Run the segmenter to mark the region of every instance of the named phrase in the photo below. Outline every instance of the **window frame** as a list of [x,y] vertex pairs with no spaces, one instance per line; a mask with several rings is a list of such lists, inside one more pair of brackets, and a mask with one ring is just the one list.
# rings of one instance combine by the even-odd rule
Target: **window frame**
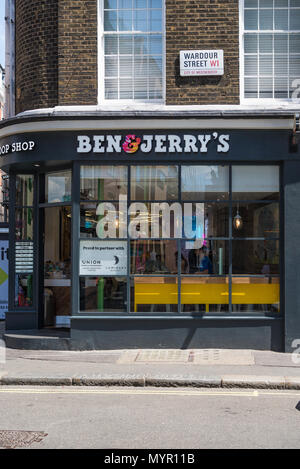
[[[104,30],[104,0],[97,0],[98,16],[98,38],[97,42],[98,50],[98,105],[121,106],[127,106],[136,107],[137,105],[141,105],[150,107],[159,104],[164,104],[166,101],[166,23],[165,4],[165,0],[162,0],[162,69],[162,99],[145,100],[143,99],[105,99],[105,71],[104,38],[105,37]],[[124,31],[124,35],[129,33]],[[112,34],[118,33],[116,32]]]
[[[284,104],[288,105],[300,103],[300,98],[258,98],[245,98],[245,88],[244,84],[245,68],[244,64],[245,62],[244,55],[245,57],[244,48],[244,37],[245,31],[244,24],[244,20],[245,0],[239,0],[239,35],[240,73],[240,104],[243,105],[273,105]],[[281,31],[279,32],[290,34],[292,31]],[[298,81],[298,86],[295,90],[299,89],[300,79]],[[300,27],[298,31],[294,30],[292,32],[300,32]],[[258,30],[253,30],[253,33],[257,33]],[[266,33],[270,32],[269,30],[265,30]],[[274,78],[274,71],[271,77]],[[290,5],[288,9],[290,12]],[[289,73],[288,75],[287,75],[289,80]],[[274,33],[274,29],[272,32]],[[258,76],[259,79],[259,73]]]

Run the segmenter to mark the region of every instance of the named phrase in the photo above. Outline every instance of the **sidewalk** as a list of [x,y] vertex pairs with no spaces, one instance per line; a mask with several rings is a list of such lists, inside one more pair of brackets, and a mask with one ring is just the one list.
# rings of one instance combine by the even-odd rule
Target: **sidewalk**
[[0,385],[31,385],[134,386],[163,386],[174,387],[178,386],[231,388],[300,389],[300,363],[295,363],[293,354],[285,354],[265,351],[243,350],[203,349],[191,350],[140,350],[82,351],[28,350],[7,349],[5,363],[0,364]]

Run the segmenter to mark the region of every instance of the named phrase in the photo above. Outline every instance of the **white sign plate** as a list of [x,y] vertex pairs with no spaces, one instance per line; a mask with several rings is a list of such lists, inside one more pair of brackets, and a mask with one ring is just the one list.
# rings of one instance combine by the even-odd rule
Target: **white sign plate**
[[104,276],[127,275],[127,241],[114,241],[92,240],[82,240],[80,243],[80,275]]
[[224,75],[224,65],[223,50],[188,50],[184,51],[180,51],[180,76],[205,76]]

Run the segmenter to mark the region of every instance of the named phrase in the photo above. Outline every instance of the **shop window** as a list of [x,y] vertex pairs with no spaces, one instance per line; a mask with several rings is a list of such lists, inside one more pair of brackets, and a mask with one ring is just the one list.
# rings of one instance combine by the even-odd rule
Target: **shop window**
[[45,203],[60,203],[72,201],[71,200],[72,175],[71,171],[60,172],[50,173],[46,174],[46,194]]
[[118,200],[121,195],[127,196],[127,168],[123,166],[81,166],[80,195],[81,200],[97,200],[101,201]]
[[131,169],[131,200],[174,200],[178,199],[178,166],[133,166]]
[[[131,165],[127,174],[125,168],[103,167],[91,168],[96,176],[94,180],[88,166],[82,172],[81,195],[85,182],[91,187],[90,201],[81,196],[80,245],[80,291],[81,311],[142,313],[213,314],[245,314],[278,313],[280,309],[280,182],[279,166],[270,165],[179,165]],[[100,181],[101,188],[99,197],[93,185],[93,180]],[[122,203],[117,196],[124,195],[127,185],[131,189]],[[110,175],[111,179],[106,180],[104,175]]]
[[80,277],[80,311],[85,312],[113,312],[117,313],[126,312],[127,308],[127,277]]
[[223,166],[220,165],[216,166],[182,166],[181,180],[182,200],[188,201],[217,200],[224,200],[228,199],[229,193],[229,170],[228,166]]
[[163,14],[163,0],[99,0],[102,13],[103,48],[101,52],[102,56],[100,61],[104,63],[103,86],[99,86],[102,92],[99,100],[120,101],[161,102],[163,98],[164,59],[163,54],[164,23]]
[[14,308],[31,308],[33,305],[34,279],[34,210],[33,206],[34,202],[34,175],[16,175],[15,180],[15,192],[16,196],[15,203],[15,232],[14,255],[15,278],[14,295]]
[[298,0],[241,0],[242,15],[243,19],[241,23],[241,37],[243,53],[243,71],[241,75],[241,83],[243,90],[243,97],[249,99],[270,99],[291,100],[298,87],[297,79],[299,79],[300,73],[300,5]]

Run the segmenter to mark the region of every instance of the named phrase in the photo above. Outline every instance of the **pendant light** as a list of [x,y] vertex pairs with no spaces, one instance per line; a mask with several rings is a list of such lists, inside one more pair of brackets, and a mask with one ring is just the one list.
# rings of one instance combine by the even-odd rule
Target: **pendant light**
[[233,225],[236,230],[238,230],[242,229],[243,225],[243,221],[242,218],[239,213],[239,205],[237,208],[237,212],[233,220]]

